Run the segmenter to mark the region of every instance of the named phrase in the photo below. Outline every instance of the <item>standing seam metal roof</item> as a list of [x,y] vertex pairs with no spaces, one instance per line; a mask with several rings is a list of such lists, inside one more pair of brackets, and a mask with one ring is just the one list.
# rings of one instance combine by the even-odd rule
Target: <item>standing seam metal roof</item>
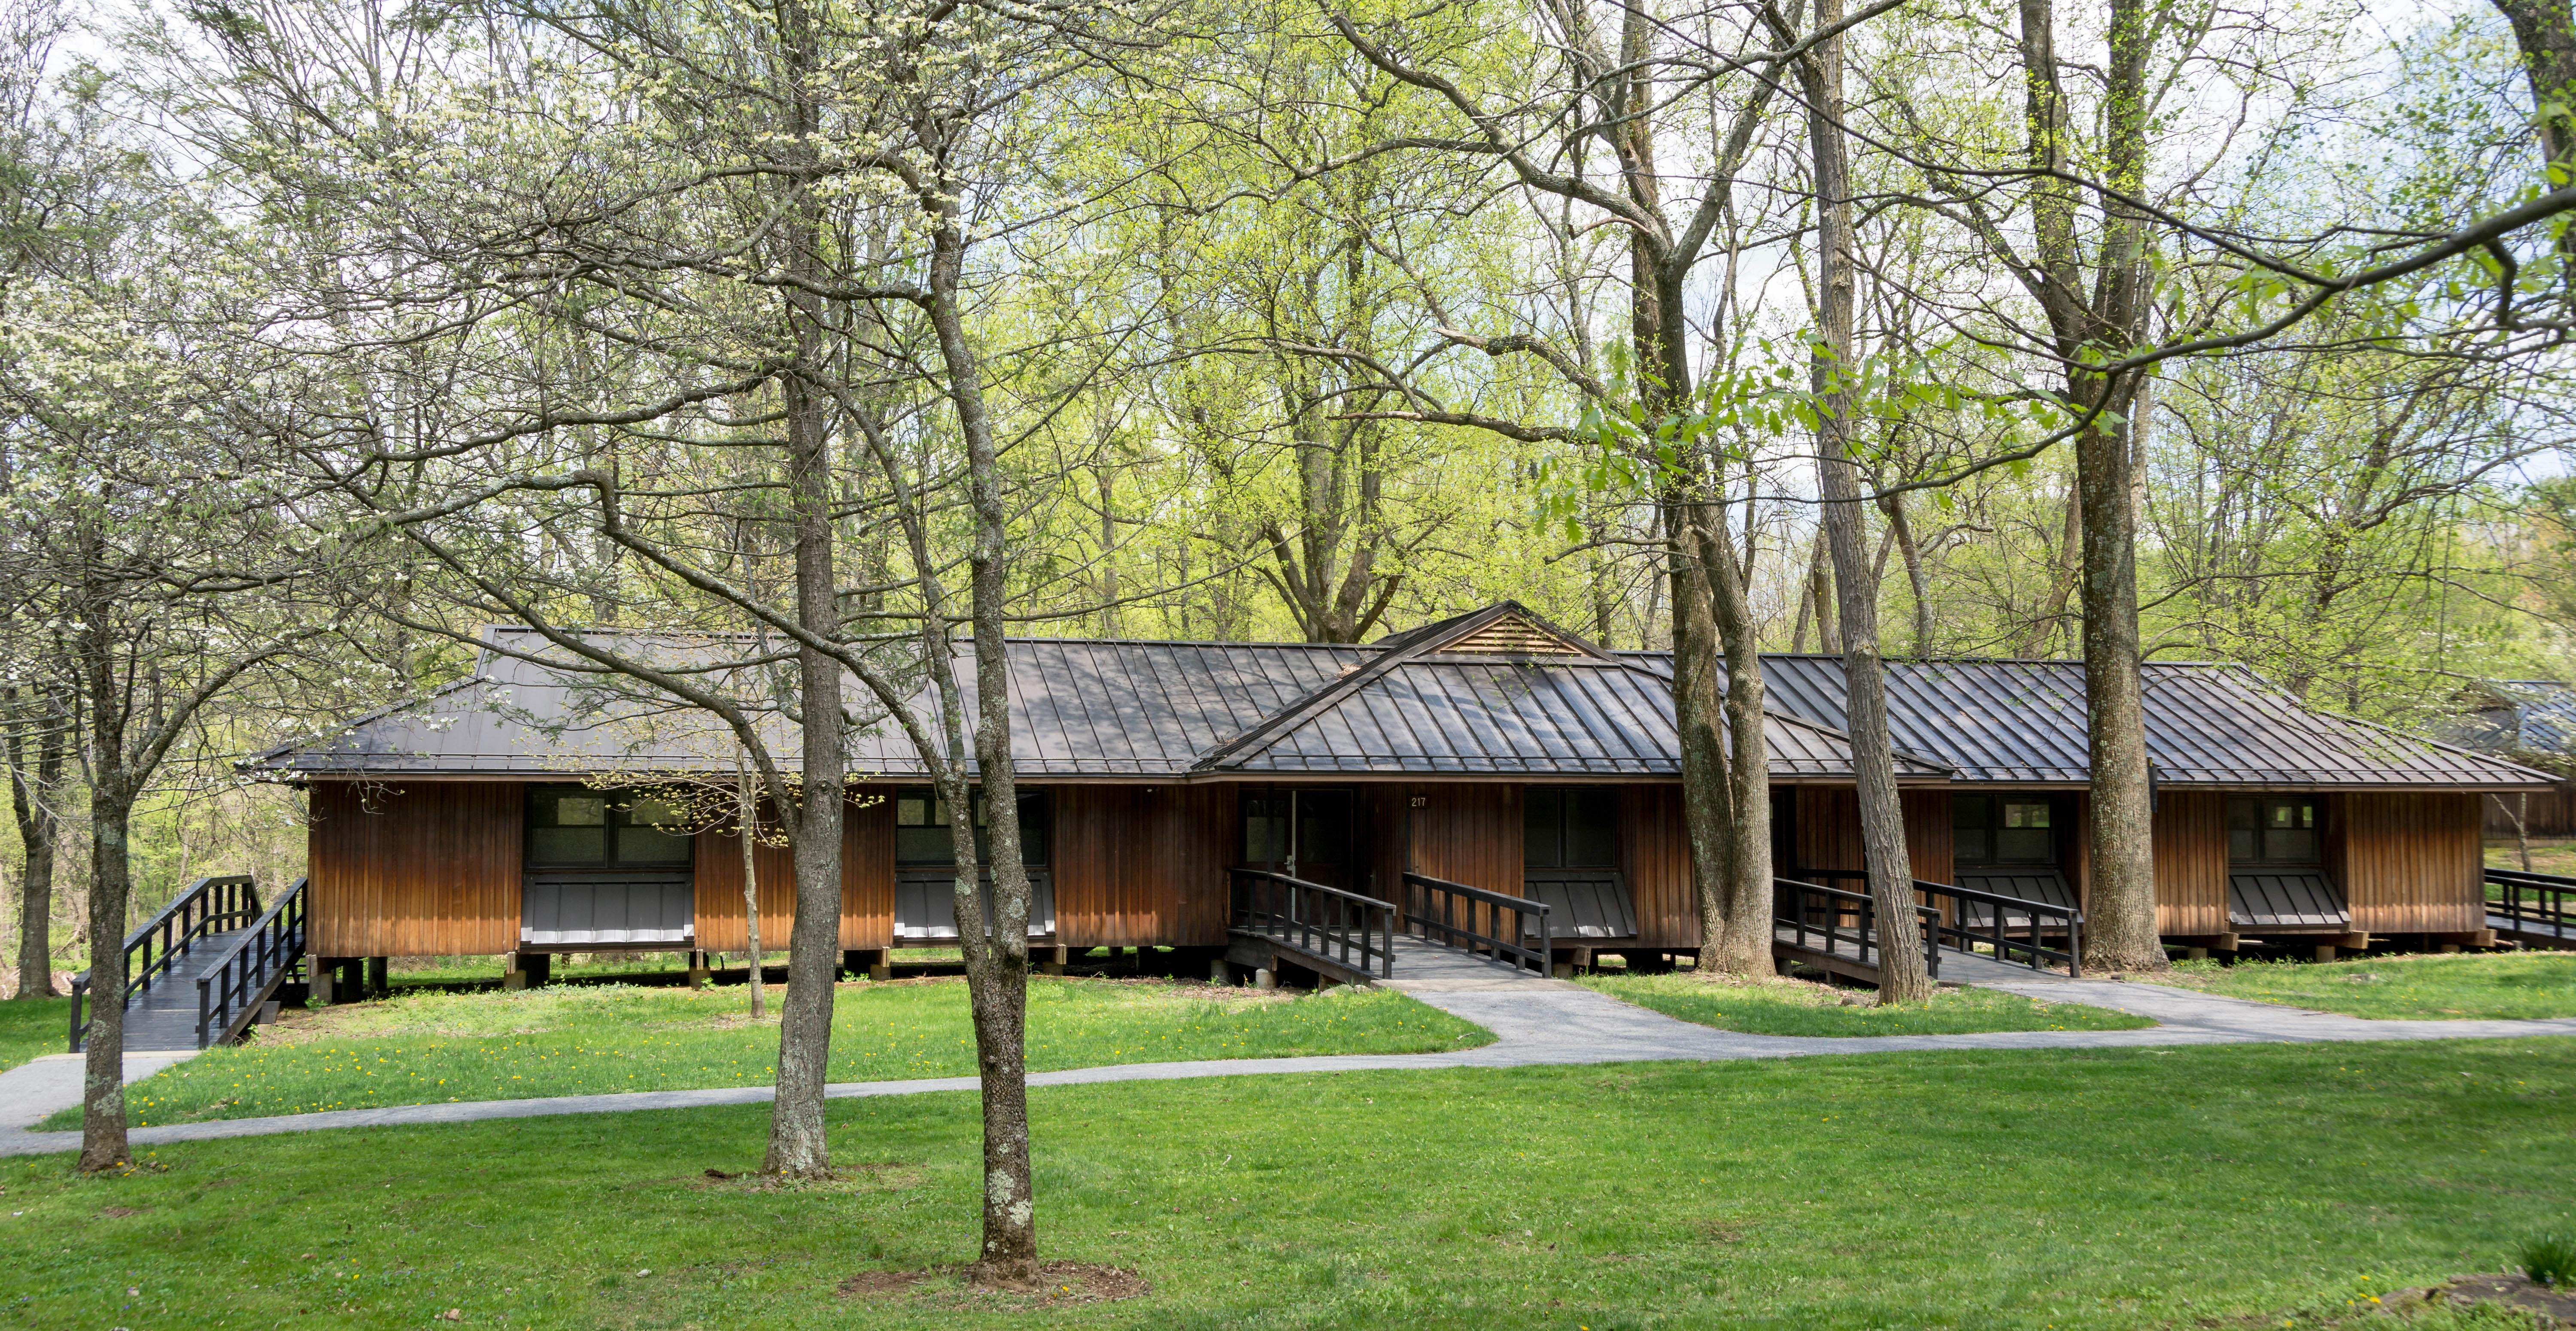
[[[2159,782],[2170,785],[2517,788],[2546,776],[2504,761],[2307,707],[2239,664],[2150,662],[2142,668],[2148,753]],[[1891,729],[1904,745],[1956,768],[1961,780],[1982,782],[2081,783],[2090,777],[2084,666],[2072,661],[1890,661],[1886,677]],[[1833,724],[1844,719],[1845,686],[1839,657],[1779,655],[1763,658],[1765,687],[1784,709]]]
[[[1679,773],[1667,653],[1604,653],[1508,602],[1358,646],[1014,638],[1009,664],[1016,757],[1027,778],[1344,775],[1669,777]],[[366,717],[328,738],[263,754],[253,766],[312,775],[485,775],[732,769],[734,741],[712,718],[536,661],[551,649],[532,629],[494,628],[478,675],[413,704]],[[2239,665],[2152,663],[2146,667],[2148,749],[2162,783],[2238,786],[2536,788],[2551,778],[2511,763],[2304,708]],[[2083,666],[2067,660],[1890,662],[1889,715],[1905,778],[2000,784],[2079,784],[2088,776]],[[1839,657],[1766,656],[1766,743],[1774,777],[1847,778],[1852,768]],[[852,736],[853,773],[900,776],[922,771],[899,727],[882,718]],[[1562,652],[1442,650],[1516,615],[1549,632]],[[710,666],[733,649],[711,637],[623,632],[628,648]],[[761,722],[774,752],[793,761],[793,724],[776,715]],[[963,706],[974,709],[972,671],[960,669]],[[926,688],[916,711],[935,720]]]

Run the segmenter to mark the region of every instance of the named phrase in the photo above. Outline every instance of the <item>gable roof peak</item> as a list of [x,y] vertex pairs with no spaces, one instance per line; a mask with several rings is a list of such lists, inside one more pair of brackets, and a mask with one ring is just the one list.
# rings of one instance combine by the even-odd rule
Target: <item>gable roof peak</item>
[[1387,656],[1411,659],[1434,654],[1490,655],[1516,657],[1586,658],[1609,662],[1616,658],[1579,635],[1558,626],[1516,600],[1506,599],[1482,608],[1381,638],[1375,645],[1387,649]]

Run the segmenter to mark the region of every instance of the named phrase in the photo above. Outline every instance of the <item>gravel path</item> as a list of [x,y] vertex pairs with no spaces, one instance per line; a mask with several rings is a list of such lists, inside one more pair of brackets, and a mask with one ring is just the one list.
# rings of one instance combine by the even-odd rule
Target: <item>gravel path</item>
[[[1943,976],[2052,1002],[2080,1002],[2152,1017],[2159,1027],[2124,1031],[2063,1031],[1838,1038],[1751,1035],[1710,1029],[1622,1003],[1569,983],[1498,974],[1395,982],[1418,999],[1495,1032],[1496,1042],[1476,1050],[1416,1055],[1363,1055],[1136,1064],[1031,1074],[1030,1085],[1040,1087],[1221,1077],[1431,1068],[1498,1068],[1636,1061],[1706,1061],[1956,1049],[2070,1049],[2414,1039],[2464,1039],[2576,1034],[2576,1018],[2541,1020],[2396,1021],[2353,1018],[2142,983],[2058,978],[1945,955]],[[133,1131],[135,1145],[340,1129],[764,1103],[772,1088],[757,1086],[390,1107],[150,1127]],[[79,1060],[55,1055],[0,1075],[0,1156],[76,1150],[79,1134],[28,1132],[33,1123],[78,1101]],[[827,1094],[847,1098],[975,1090],[975,1078],[957,1078],[834,1084]],[[129,1057],[126,1077],[131,1082],[185,1056]]]

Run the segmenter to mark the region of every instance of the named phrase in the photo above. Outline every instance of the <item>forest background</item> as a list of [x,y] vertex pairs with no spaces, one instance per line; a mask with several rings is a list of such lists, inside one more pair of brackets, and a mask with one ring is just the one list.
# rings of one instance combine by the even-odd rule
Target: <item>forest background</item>
[[[514,475],[575,463],[614,475],[757,591],[788,576],[770,428],[787,411],[773,382],[671,346],[765,317],[724,301],[776,287],[749,262],[620,312],[559,272],[457,275],[574,254],[593,272],[632,260],[543,240],[600,181],[666,167],[670,110],[607,53],[510,6],[241,4],[130,11],[89,27],[37,0],[9,0],[1,219],[9,733],[21,817],[55,820],[53,969],[85,964],[92,749],[48,653],[88,628],[46,557],[83,496],[138,557],[124,684],[140,718],[178,717],[135,808],[133,921],[204,872],[300,873],[299,796],[243,777],[238,759],[462,678],[476,628],[521,600],[561,624],[749,628],[753,619],[605,538],[596,510],[529,499],[438,548],[389,540],[387,476],[362,496],[331,462],[358,421],[430,508],[473,486],[450,459],[507,448]],[[1508,596],[1617,649],[1671,645],[1667,516],[1596,419],[1638,375],[1624,353],[1629,247],[1618,229],[1450,144],[1424,100],[1306,10],[1094,7],[1086,58],[973,75],[979,104],[965,302],[1001,435],[1011,632],[1034,635],[1353,642]],[[2418,729],[2454,714],[2479,681],[2576,673],[2576,485],[2563,474],[2569,388],[2554,332],[2485,309],[2498,261],[2479,252],[2341,305],[2260,346],[2161,362],[2132,414],[2142,639],[2149,659],[2241,660],[2313,704]],[[2081,632],[2075,476],[2030,320],[1935,154],[2013,156],[2025,116],[2009,6],[1955,0],[1892,9],[1849,35],[1866,537],[1890,657],[2078,655]],[[2489,6],[2162,3],[2147,192],[2181,227],[2152,256],[2151,340],[2178,341],[2282,296],[2252,287],[2207,235],[2260,236],[2313,256],[2435,235],[2536,193],[2535,102],[2508,15]],[[1756,6],[1706,6],[1657,18],[1712,74],[1662,73],[1666,170],[1686,176],[1732,159],[1738,184],[1690,285],[1709,429],[1729,437],[1733,524],[1760,639],[1769,650],[1841,650],[1800,380],[1818,295],[1808,126],[1784,100],[1764,115],[1719,92]],[[917,331],[851,318],[844,422],[827,443],[848,474],[842,547],[854,604],[915,615],[925,567],[964,560],[967,509]],[[1504,89],[1584,25],[1573,6],[1452,6],[1408,21],[1412,47]],[[881,197],[847,202],[844,253],[893,260],[912,233]],[[922,499],[871,508],[869,450],[904,453]],[[673,192],[661,235],[737,225],[684,214],[745,205]],[[2077,119],[2101,114],[2100,69],[2068,56]],[[2545,235],[2502,282],[2556,283]],[[2104,14],[2072,6],[2061,45],[2100,44]],[[23,834],[0,852],[13,917],[28,867]],[[843,277],[816,301],[867,305]]]

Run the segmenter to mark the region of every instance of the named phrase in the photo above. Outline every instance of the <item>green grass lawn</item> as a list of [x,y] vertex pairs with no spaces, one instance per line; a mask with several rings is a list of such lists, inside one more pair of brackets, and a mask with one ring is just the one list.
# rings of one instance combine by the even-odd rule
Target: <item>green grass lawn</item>
[[[2525,1234],[2576,1223],[2576,1039],[2448,1043],[1926,1054],[1498,1071],[1393,1072],[1040,1089],[1032,1094],[1041,1244],[1047,1257],[1130,1268],[1152,1285],[1141,1299],[1047,1309],[1044,1326],[1194,1328],[1987,1328],[2308,1327],[2348,1319],[2375,1294],[2500,1266]],[[956,1328],[1040,1326],[1027,1312],[933,1285],[879,1298],[837,1293],[851,1276],[953,1264],[971,1257],[977,1225],[978,1117],[970,1094],[833,1102],[827,1112],[846,1183],[791,1191],[708,1177],[758,1164],[767,1110],[749,1107],[256,1138],[161,1147],[133,1177],[78,1180],[63,1156],[0,1164],[0,1326],[416,1328],[454,1307],[466,1324],[570,1328]],[[2395,1325],[2419,1330],[2472,1324],[2448,1314]]]
[[1843,1004],[1853,991],[1791,980],[1748,982],[1677,972],[1657,975],[1594,974],[1579,981],[1592,989],[1679,1019],[1727,1030],[1761,1034],[1811,1036],[1858,1036],[2009,1031],[2137,1029],[2156,1025],[2152,1020],[2094,1006],[2071,1003],[2044,1003],[1997,991],[1961,988],[1939,991],[1929,1005],[1886,1008]]
[[[679,976],[687,971],[687,951],[577,954],[589,958],[575,965],[570,955],[552,957],[549,974],[552,979],[650,975]],[[498,984],[507,968],[508,957],[467,955],[394,959],[389,967],[388,980],[392,986],[427,983],[482,982]],[[768,966],[783,965],[786,958],[782,953],[763,958]]]
[[[2531,872],[2576,877],[2576,840],[2534,840],[2531,844]],[[2522,868],[2519,850],[2510,837],[2500,841],[2489,841],[2485,847],[2485,862],[2488,867],[2516,869]]]
[[[213,1050],[128,1088],[135,1122],[150,1124],[404,1104],[774,1083],[776,1018],[755,1025],[746,1017],[747,990],[583,986],[508,992],[402,994],[377,1003],[311,1010],[241,1046]],[[1491,1042],[1491,1033],[1394,992],[1346,989],[1298,998],[1184,981],[1031,978],[1028,1065],[1036,1070],[1157,1061],[1460,1049]],[[962,980],[842,984],[835,1005],[831,1079],[849,1081],[972,1075],[974,1067],[971,1019]],[[50,1127],[77,1127],[76,1109],[47,1120]]]
[[2537,1018],[2576,1016],[2576,953],[2529,953],[2384,956],[2326,963],[2291,961],[2245,961],[2226,966],[2213,961],[2179,962],[2164,982],[2245,999],[2274,1002],[2365,1017],[2406,1019]]
[[69,998],[0,1001],[0,1070],[16,1067],[39,1055],[66,1052],[68,1045]]

